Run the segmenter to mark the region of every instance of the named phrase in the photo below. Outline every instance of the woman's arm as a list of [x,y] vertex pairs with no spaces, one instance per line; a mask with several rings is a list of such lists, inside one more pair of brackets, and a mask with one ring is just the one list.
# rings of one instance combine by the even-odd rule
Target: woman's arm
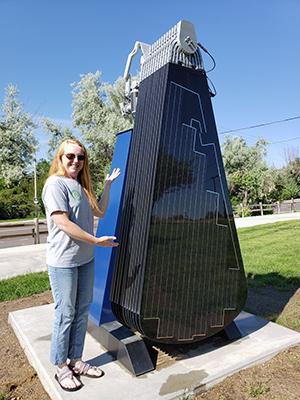
[[99,246],[110,247],[114,247],[118,246],[118,243],[113,241],[117,238],[113,236],[103,236],[98,238],[88,233],[82,229],[76,224],[71,221],[70,220],[67,213],[59,211],[51,213],[51,217],[58,228],[74,239],[78,240],[94,245]]
[[93,211],[95,216],[102,218],[105,214],[108,205],[110,190],[112,182],[120,175],[120,169],[118,168],[114,168],[111,174],[112,175],[107,175],[105,180],[104,189],[100,200],[98,204],[99,210],[99,211],[94,209]]

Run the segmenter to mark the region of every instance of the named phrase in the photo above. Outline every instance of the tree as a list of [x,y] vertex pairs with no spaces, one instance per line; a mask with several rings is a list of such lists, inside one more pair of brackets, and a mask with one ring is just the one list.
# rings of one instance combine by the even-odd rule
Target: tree
[[289,147],[288,149],[285,149],[285,155],[286,165],[279,169],[273,171],[273,179],[275,183],[275,188],[271,194],[272,200],[288,200],[292,198],[296,198],[300,197],[300,160],[298,148]]
[[36,126],[33,121],[32,116],[24,111],[23,106],[18,99],[19,93],[15,85],[9,85],[6,90],[6,94],[2,108],[3,113],[0,117],[0,177],[3,181],[4,185],[8,187],[19,181],[31,168],[32,160],[33,160],[37,144],[34,134],[34,130]]
[[289,164],[298,158],[300,158],[299,149],[297,146],[288,146],[284,148],[283,151],[284,158],[287,165]]
[[296,182],[292,180],[288,180],[285,185],[282,191],[281,195],[281,199],[284,200],[289,200],[293,198],[298,198],[300,195],[300,188],[296,183]]
[[43,118],[42,123],[44,130],[48,133],[49,137],[48,146],[49,146],[48,151],[48,156],[49,160],[52,160],[55,152],[62,141],[69,138],[74,138],[75,136],[73,133],[72,129],[71,129],[67,127],[62,127],[61,125],[54,123],[51,119],[47,118]]
[[90,167],[93,183],[96,190],[96,194],[99,195],[101,190],[99,186],[99,182],[103,182],[105,176],[108,171],[112,156],[115,140],[115,134],[120,131],[127,129],[132,125],[132,120],[124,117],[121,113],[119,105],[124,99],[124,83],[122,79],[118,79],[113,85],[102,83],[100,70],[93,73],[82,75],[79,82],[72,84],[73,90],[73,100],[72,104],[73,108],[72,118],[74,127],[79,129],[86,145],[89,151]]
[[[4,219],[21,218],[30,216],[34,217],[34,192],[33,171],[24,176],[15,184],[10,187],[6,187],[0,179],[0,219]],[[42,190],[44,183],[47,178],[50,164],[45,160],[39,160],[36,167],[37,173],[37,190],[40,209],[43,214],[45,213],[43,203],[41,198]]]
[[283,200],[288,200],[288,199],[300,197],[300,157],[291,158],[287,165],[282,170],[282,174],[284,177],[284,183],[280,198]]
[[287,167],[287,171],[291,180],[294,181],[298,186],[300,191],[300,157],[297,157],[289,163]]
[[225,138],[223,146],[223,157],[224,165],[228,181],[230,194],[234,196],[246,206],[251,202],[255,202],[268,197],[274,187],[274,183],[272,177],[265,161],[266,149],[267,144],[265,140],[260,140],[256,142],[254,146],[248,146],[245,140],[240,137],[228,137]]
[[270,177],[271,183],[272,181],[274,185],[271,191],[270,190],[269,198],[271,202],[279,201],[283,199],[283,191],[285,187],[286,183],[286,176],[285,169],[283,168],[277,169],[273,168],[271,169],[270,170]]
[[44,159],[40,159],[37,163],[36,167],[37,181],[37,194],[39,205],[39,207],[42,213],[45,214],[44,203],[43,205],[42,196],[42,192],[45,182],[48,177],[48,173],[50,168],[50,162]]

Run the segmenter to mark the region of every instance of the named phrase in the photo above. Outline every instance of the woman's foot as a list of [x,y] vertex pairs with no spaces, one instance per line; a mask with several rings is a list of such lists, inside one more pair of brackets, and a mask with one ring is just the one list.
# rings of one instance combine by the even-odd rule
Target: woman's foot
[[69,366],[69,367],[75,375],[82,375],[87,376],[93,378],[99,378],[103,376],[104,374],[103,370],[99,367],[93,366],[81,360],[72,361],[71,359]]
[[72,370],[66,365],[62,367],[57,367],[57,371],[55,375],[55,378],[63,390],[68,391],[74,391],[78,390],[82,387],[82,383],[74,376]]

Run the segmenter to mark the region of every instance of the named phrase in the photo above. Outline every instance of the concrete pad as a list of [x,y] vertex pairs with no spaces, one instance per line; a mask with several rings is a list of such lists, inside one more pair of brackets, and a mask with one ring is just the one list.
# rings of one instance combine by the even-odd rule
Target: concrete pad
[[32,245],[0,249],[0,280],[10,278],[16,276],[34,272],[38,272],[47,270],[46,261],[46,248],[47,244],[35,244],[37,245]]
[[232,374],[242,369],[266,360],[288,347],[300,343],[300,334],[296,332],[260,318],[248,313],[243,312],[236,318],[236,323],[242,334],[242,338],[238,340],[219,347],[209,341],[188,352],[184,358],[177,361],[168,367],[148,373],[139,377],[134,377],[114,360],[91,335],[87,334],[85,345],[84,358],[93,364],[102,365],[106,375],[100,380],[83,377],[82,380],[85,386],[80,390],[71,394],[60,389],[54,378],[55,368],[48,362],[53,316],[54,318],[54,308],[51,304],[17,311],[9,313],[9,320],[30,362],[36,370],[45,389],[53,400],[80,399],[87,398],[91,400],[97,399],[110,400],[133,400],[137,399],[150,400],[160,399],[167,400],[175,399],[181,396],[207,389]]

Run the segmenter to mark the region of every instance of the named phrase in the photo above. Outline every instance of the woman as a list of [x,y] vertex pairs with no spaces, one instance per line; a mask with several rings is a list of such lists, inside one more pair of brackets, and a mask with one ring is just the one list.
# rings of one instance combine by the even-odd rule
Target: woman
[[43,189],[42,196],[46,211],[48,228],[47,264],[51,287],[55,304],[55,320],[51,343],[51,362],[57,366],[55,378],[64,390],[73,391],[80,389],[82,385],[77,376],[81,374],[92,377],[102,377],[103,371],[98,367],[91,366],[82,360],[83,345],[87,327],[89,306],[92,300],[94,271],[94,246],[104,246],[113,247],[118,246],[114,236],[95,237],[93,233],[93,224],[94,216],[103,217],[107,207],[111,183],[120,175],[120,169],[114,169],[111,175],[106,177],[103,194],[98,205],[93,193],[89,171],[87,153],[85,147],[76,139],[66,139],[60,146],[51,165],[48,178]]

